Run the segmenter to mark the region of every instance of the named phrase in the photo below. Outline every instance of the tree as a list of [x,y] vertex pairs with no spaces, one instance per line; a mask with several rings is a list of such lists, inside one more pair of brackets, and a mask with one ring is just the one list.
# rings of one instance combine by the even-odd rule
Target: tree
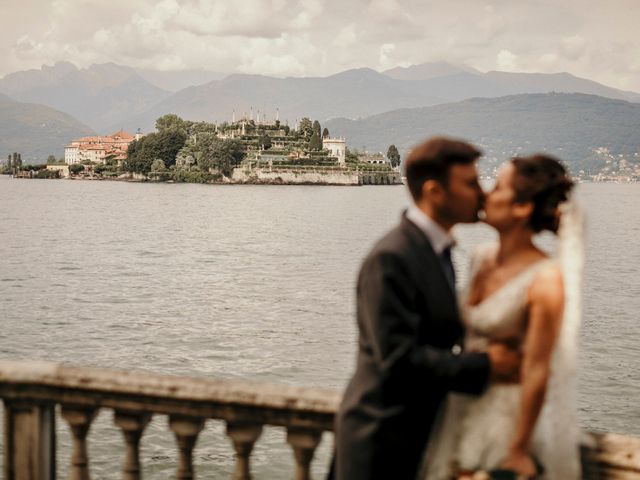
[[157,137],[159,154],[157,156],[165,162],[166,169],[175,164],[177,154],[185,144],[188,136],[182,131],[172,130],[168,131],[160,132]]
[[301,119],[299,123],[298,130],[300,133],[305,139],[309,140],[311,136],[313,133],[313,124],[309,118],[305,117]]
[[322,132],[320,123],[316,120],[313,122],[312,129],[313,127],[313,132],[317,134],[318,138],[322,138]]
[[323,130],[322,134],[322,138],[329,138],[330,136],[328,129],[325,127]]
[[239,140],[231,139],[221,139],[213,136],[205,145],[198,145],[204,147],[196,156],[200,168],[204,170],[215,169],[226,176],[230,176],[233,168],[239,165],[245,155],[245,151],[243,145]]
[[356,149],[356,151],[352,151],[347,148],[346,149],[345,153],[346,161],[346,162],[350,162],[354,163],[358,162],[358,153]]
[[131,143],[128,148],[127,157],[124,167],[126,171],[148,174],[155,159],[162,159],[167,169],[175,164],[177,154],[185,144],[187,137],[186,133],[182,131],[174,129],[168,129],[157,133],[153,133],[146,135],[139,140]]
[[50,154],[47,158],[47,164],[55,164],[57,161],[54,155]]
[[163,160],[161,159],[157,159],[152,162],[150,169],[151,172],[162,172],[166,170],[165,164]]
[[77,174],[85,170],[85,166],[81,164],[71,164],[69,168],[71,174]]
[[271,148],[272,146],[272,142],[270,136],[265,131],[261,137],[260,136],[259,143],[262,148],[262,149],[267,150]]
[[175,114],[166,114],[156,120],[156,124],[155,125],[156,129],[159,133],[163,132],[172,131],[179,131],[186,134],[192,122],[186,122],[179,117]]
[[389,146],[387,153],[387,157],[389,160],[391,164],[391,166],[395,168],[395,167],[399,166],[400,162],[400,158],[401,158],[397,148],[394,144],[393,144]]
[[314,131],[309,142],[309,149],[314,151],[318,151],[322,149],[322,143],[318,134]]

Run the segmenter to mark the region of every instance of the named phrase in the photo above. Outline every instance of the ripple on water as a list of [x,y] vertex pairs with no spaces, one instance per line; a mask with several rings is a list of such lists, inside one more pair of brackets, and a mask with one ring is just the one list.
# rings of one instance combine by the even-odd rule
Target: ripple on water
[[[12,231],[0,231],[0,245],[16,245],[16,255],[0,257],[0,299],[5,316],[0,331],[0,356],[46,359],[68,363],[210,377],[234,378],[343,388],[353,368],[355,355],[354,284],[360,261],[377,238],[397,221],[407,199],[401,189],[378,187],[350,189],[328,187],[314,189],[195,186],[98,184],[83,182],[17,182],[0,178],[0,226],[13,216]],[[636,236],[640,219],[640,185],[582,185],[580,193],[590,217],[590,224],[580,375],[580,416],[583,427],[640,435],[640,425],[628,419],[640,418],[637,394],[640,384],[640,350],[637,346],[637,313],[640,309],[640,250]],[[166,417],[155,416],[141,444],[146,478],[168,478],[175,474],[176,452],[174,435],[168,430]],[[104,413],[91,428],[90,447],[95,477],[107,480],[120,477],[112,467],[122,462],[122,434],[114,429],[111,412]],[[206,478],[227,478],[233,466],[233,452],[221,422],[208,422],[196,449],[199,473]],[[293,460],[282,431],[266,429],[253,458],[260,479],[279,479],[293,470]],[[467,251],[494,237],[483,226],[458,229],[459,250],[455,256],[461,280],[465,278]],[[94,246],[93,252],[59,251],[37,240],[45,237]],[[60,420],[60,477],[64,478],[70,453],[67,425]],[[330,439],[326,437],[313,465],[315,478],[323,477],[329,457]],[[92,196],[85,209],[68,199]],[[283,206],[295,205],[295,213],[283,215]],[[626,227],[616,223],[624,215]],[[94,210],[104,213],[96,221]],[[216,205],[214,222],[210,205]]]

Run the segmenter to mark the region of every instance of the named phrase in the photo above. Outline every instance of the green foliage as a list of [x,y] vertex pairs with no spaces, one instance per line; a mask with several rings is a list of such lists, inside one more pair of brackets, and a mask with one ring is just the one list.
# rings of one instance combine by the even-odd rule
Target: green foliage
[[151,166],[155,159],[161,159],[164,163],[166,168],[169,168],[176,163],[176,156],[183,147],[187,139],[187,135],[183,131],[176,129],[163,129],[161,132],[149,134],[136,141],[132,142],[128,147],[127,158],[124,165],[125,171],[147,174],[151,171]]
[[357,163],[358,161],[358,154],[357,150],[353,151],[352,151],[347,148],[346,147],[345,156],[345,161],[349,163]]
[[164,161],[161,159],[157,159],[152,162],[150,171],[153,172],[162,172],[166,171],[166,167]]
[[58,170],[48,170],[45,168],[46,169],[42,169],[37,172],[34,178],[43,179],[57,179],[61,177],[61,172]]
[[75,175],[85,170],[85,166],[81,164],[73,164],[69,166],[70,173]]
[[318,134],[316,135],[320,138],[322,138],[322,132],[320,123],[316,120],[313,123],[312,127],[313,129],[313,133]]
[[322,142],[319,135],[314,131],[310,139],[309,144],[309,149],[313,151],[317,151],[322,149]]
[[221,174],[213,174],[205,172],[199,171],[175,170],[173,173],[172,178],[175,182],[196,183],[207,183],[221,180],[222,176]]
[[266,132],[261,136],[259,141],[260,147],[266,150],[270,149],[272,145],[272,142],[270,137]]
[[392,145],[390,145],[387,151],[387,158],[388,158],[390,162],[392,167],[396,167],[399,166],[400,162],[400,155],[397,148],[393,143]]
[[19,170],[26,171],[38,171],[46,168],[46,165],[41,164],[35,165],[28,164],[26,165],[20,166]]
[[322,134],[322,138],[328,138],[330,137],[329,130],[325,127],[323,130]]
[[57,163],[56,157],[54,155],[50,154],[47,158],[47,164],[53,164]]
[[303,117],[300,121],[297,129],[299,134],[307,140],[311,139],[310,138],[313,133],[313,124],[311,120],[307,117]]
[[176,131],[184,133],[186,136],[188,125],[185,121],[175,114],[167,114],[157,119],[155,125],[156,129],[159,133],[171,131]]
[[[191,123],[188,129],[188,135],[195,136],[197,142],[197,136],[201,134],[215,134],[217,130],[216,125],[212,123],[201,121],[203,122],[184,122],[187,123]],[[221,126],[221,130],[223,129]]]

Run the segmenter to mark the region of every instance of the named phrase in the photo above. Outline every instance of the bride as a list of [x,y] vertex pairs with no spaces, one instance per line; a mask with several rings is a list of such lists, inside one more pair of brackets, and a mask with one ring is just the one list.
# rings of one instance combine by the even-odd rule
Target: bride
[[[485,206],[485,221],[499,232],[499,245],[479,248],[471,262],[471,282],[461,297],[460,311],[467,327],[465,350],[484,351],[493,340],[519,345],[523,353],[520,382],[516,384],[490,384],[480,397],[449,394],[439,428],[435,432],[426,453],[422,478],[428,480],[492,478],[479,472],[494,472],[494,478],[543,478],[547,480],[577,480],[580,476],[577,422],[575,408],[575,361],[577,329],[580,315],[579,296],[582,260],[581,219],[573,203],[566,200],[573,185],[565,170],[557,160],[542,154],[526,158],[514,158],[501,167],[495,187],[487,196]],[[555,259],[548,258],[533,242],[534,235],[545,230],[559,233],[559,253]]]

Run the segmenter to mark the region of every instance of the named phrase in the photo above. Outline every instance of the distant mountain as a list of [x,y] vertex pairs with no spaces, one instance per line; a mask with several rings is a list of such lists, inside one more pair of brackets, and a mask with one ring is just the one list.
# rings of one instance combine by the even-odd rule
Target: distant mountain
[[440,62],[432,62],[416,65],[412,65],[408,67],[397,67],[381,72],[385,75],[398,80],[426,80],[434,78],[441,77],[463,73],[471,73],[480,75],[481,72],[465,65],[457,65],[442,61]]
[[[340,117],[357,119],[401,108],[413,108],[453,102],[476,97],[498,97],[515,94],[560,92],[593,94],[614,99],[640,102],[640,94],[623,91],[565,73],[549,74],[494,72],[483,73],[467,66],[438,62],[391,69],[381,73],[366,68],[349,70],[328,77],[278,78],[259,75],[236,74],[199,84],[220,75],[206,70],[190,70],[182,72],[160,72],[135,69],[110,63],[79,69],[72,64],[62,62],[50,67],[11,74],[0,80],[0,91],[20,101],[40,103],[69,113],[101,133],[120,129],[152,131],[157,117],[172,112],[190,120],[231,121],[234,111],[237,118],[252,111],[273,119],[278,108],[281,121],[291,124],[305,116],[322,121]],[[168,91],[191,83],[195,84],[172,93]]]
[[164,90],[171,92],[176,92],[188,87],[202,85],[206,83],[224,78],[227,74],[200,69],[185,70],[179,71],[161,71],[146,69],[134,69],[140,76],[150,83]]
[[98,65],[93,65],[86,69],[79,69],[69,62],[60,62],[52,66],[44,66],[38,70],[31,70],[9,74],[0,80],[0,91],[19,101],[43,104],[72,115],[98,131],[103,131],[110,126],[119,124],[134,115],[145,111],[170,94],[145,80],[132,68],[109,63]]
[[557,92],[594,94],[605,97],[640,102],[640,94],[625,92],[565,73],[555,74],[539,74],[491,72],[485,74],[464,66],[455,66],[444,63],[434,63],[387,71],[382,74],[369,69],[354,69],[327,77],[293,78],[278,78],[256,75],[231,75],[221,80],[182,90],[163,100],[147,111],[120,125],[132,130],[139,127],[146,131],[153,129],[156,118],[171,112],[192,120],[230,121],[234,110],[237,118],[253,109],[253,113],[268,111],[268,118],[274,118],[276,108],[279,108],[280,119],[292,123],[304,116],[324,121],[335,117],[358,118],[396,109],[427,106],[478,97],[496,97],[524,93],[540,93]]
[[608,87],[593,81],[577,77],[566,72],[553,74],[527,73],[515,73],[491,71],[482,76],[493,82],[507,94],[556,92],[563,93],[581,93],[597,95],[610,98],[634,101],[640,100],[640,95],[622,91],[614,88]]
[[73,138],[94,134],[90,128],[69,115],[46,106],[15,101],[5,95],[0,94],[0,158],[5,159],[9,153],[18,152],[22,154],[23,163],[45,163],[48,155],[52,154],[59,158],[64,155],[64,148]]
[[551,152],[569,163],[575,169],[597,167],[593,149],[606,148],[613,154],[629,155],[639,162],[640,140],[638,129],[640,122],[640,104],[585,94],[550,93],[546,94],[525,94],[495,98],[475,98],[460,102],[413,109],[400,109],[358,120],[338,119],[322,124],[334,135],[347,137],[349,149],[365,147],[369,150],[385,152],[390,144],[395,144],[403,155],[414,145],[429,136],[442,134],[466,139],[482,147],[486,154],[485,167],[490,167],[514,155],[543,151]]
[[291,78],[275,78],[266,76],[237,74],[200,86],[188,88],[176,93],[139,116],[133,117],[123,126],[130,129],[140,127],[146,130],[153,128],[156,118],[167,113],[174,113],[191,120],[230,121],[234,110],[237,119],[245,112],[248,116],[252,108],[255,117],[257,110],[267,113],[268,118],[273,119],[278,107],[281,120],[293,123],[304,116],[322,120],[339,116],[356,118],[386,111],[396,108],[443,103],[444,99],[433,97],[430,92],[421,90],[414,82],[399,81],[370,69],[354,69],[327,77]]

